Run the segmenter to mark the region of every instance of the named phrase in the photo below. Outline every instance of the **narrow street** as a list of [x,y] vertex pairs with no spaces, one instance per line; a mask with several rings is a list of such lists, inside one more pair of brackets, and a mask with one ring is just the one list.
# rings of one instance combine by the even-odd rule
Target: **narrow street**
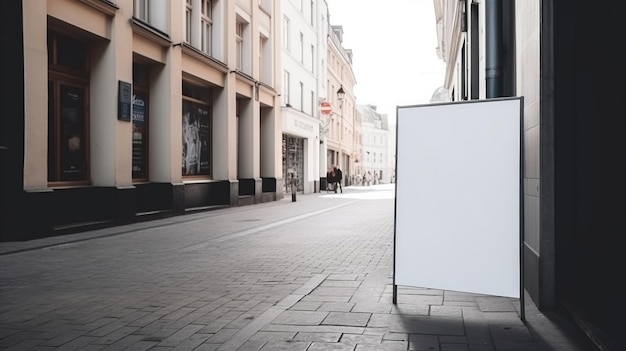
[[[527,312],[529,320],[537,319],[552,340],[544,340],[519,319],[518,300],[428,289],[400,287],[398,305],[392,305],[394,185],[378,185],[369,187],[347,187],[342,194],[324,193],[298,196],[295,203],[289,197],[277,202],[205,212],[66,236],[21,243],[3,243],[0,258],[0,349],[15,350],[443,350],[514,350],[505,346],[521,342],[529,350],[587,350],[577,338],[573,343],[532,308]],[[563,348],[546,348],[547,343],[559,345]]]

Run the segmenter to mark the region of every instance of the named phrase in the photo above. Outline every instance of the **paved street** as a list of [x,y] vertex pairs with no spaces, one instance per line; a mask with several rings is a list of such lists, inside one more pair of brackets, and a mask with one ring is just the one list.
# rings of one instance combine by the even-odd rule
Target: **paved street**
[[394,188],[391,184],[366,187],[346,187],[343,194],[323,193],[297,196],[296,203],[288,196],[277,202],[211,211],[64,236],[16,243],[0,243],[0,350],[228,350],[418,350],[427,351],[524,350],[594,350],[564,321],[554,320],[538,312],[530,299],[526,297],[526,325],[519,318],[519,300],[507,298],[421,288],[399,287],[398,304],[392,304]]

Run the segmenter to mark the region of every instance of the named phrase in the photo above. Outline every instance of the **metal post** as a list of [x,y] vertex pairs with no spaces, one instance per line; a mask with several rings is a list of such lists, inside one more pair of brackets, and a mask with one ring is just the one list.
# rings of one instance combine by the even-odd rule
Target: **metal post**
[[291,176],[291,188],[292,202],[296,202],[296,193],[297,189],[295,185],[295,179],[293,173]]

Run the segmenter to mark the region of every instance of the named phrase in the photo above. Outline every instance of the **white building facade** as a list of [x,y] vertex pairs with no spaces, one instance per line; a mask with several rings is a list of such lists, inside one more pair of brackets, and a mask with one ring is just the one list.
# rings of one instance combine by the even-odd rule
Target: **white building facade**
[[376,106],[368,105],[357,105],[362,121],[363,137],[362,144],[362,172],[357,178],[361,180],[361,184],[370,185],[393,182],[395,177],[395,166],[394,162],[395,142],[391,134],[396,130],[389,130],[388,115],[377,113]]
[[319,92],[323,92],[326,73],[325,62],[328,8],[325,1],[281,0],[281,9],[281,49],[282,77],[281,102],[283,134],[282,136],[283,174],[285,181],[285,193],[297,192],[308,193],[320,192],[320,170],[325,161],[320,156],[325,156],[320,147],[321,127],[319,104],[321,98]]

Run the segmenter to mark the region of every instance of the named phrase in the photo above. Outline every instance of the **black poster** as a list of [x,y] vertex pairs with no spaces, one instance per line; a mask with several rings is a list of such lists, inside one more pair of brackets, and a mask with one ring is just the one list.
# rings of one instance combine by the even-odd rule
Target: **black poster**
[[142,94],[135,94],[133,97],[132,120],[132,174],[134,179],[147,177],[147,143],[146,112],[147,98]]
[[210,119],[208,109],[204,106],[188,102],[183,102],[183,124],[182,128],[183,146],[183,155],[182,174],[186,176],[189,175],[210,175],[211,170],[210,139],[211,130],[210,129]]
[[131,90],[131,84],[125,82],[119,81],[118,100],[118,120],[129,121],[131,120],[131,101],[132,97]]

